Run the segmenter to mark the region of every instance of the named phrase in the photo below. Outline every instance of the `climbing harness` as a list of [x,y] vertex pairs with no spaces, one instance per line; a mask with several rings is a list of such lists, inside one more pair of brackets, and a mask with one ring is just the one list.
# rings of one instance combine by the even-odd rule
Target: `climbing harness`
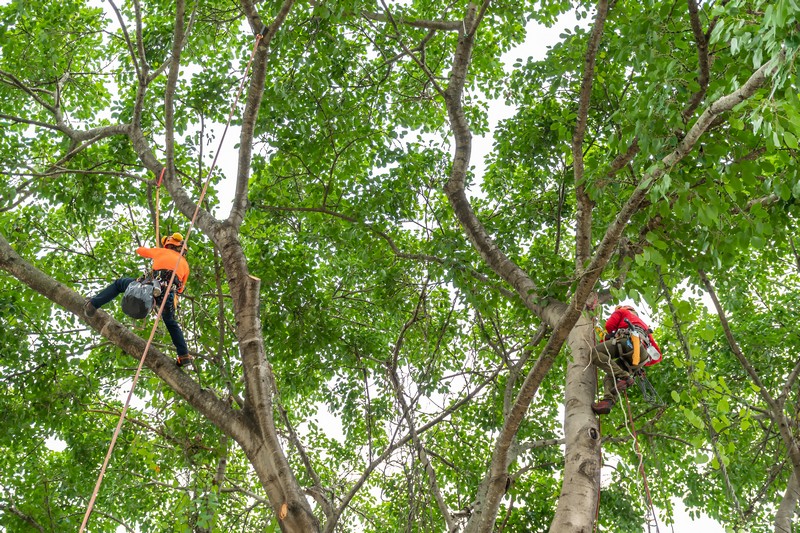
[[[242,91],[259,44],[263,38],[267,28],[265,24],[256,36],[252,52],[233,103],[220,139],[219,146],[214,157],[196,205],[194,213],[191,219],[174,268],[172,270],[167,286],[167,293],[172,289],[181,260],[186,249],[188,240],[210,183],[213,172],[216,166],[218,156],[231,122],[234,110],[238,104]],[[118,437],[128,409],[146,357],[153,340],[158,324],[168,298],[162,298],[158,312],[138,365],[128,394],[102,466],[78,533],[83,533],[90,517],[106,470],[113,450]],[[159,185],[164,174],[164,167],[162,169]]]
[[658,351],[650,342],[649,337],[650,331],[631,323],[628,319],[624,319],[628,326],[627,328],[621,328],[616,331],[612,340],[617,346],[620,358],[622,354],[632,350],[631,361],[632,366],[636,367],[644,365],[651,361],[659,361],[661,357]]

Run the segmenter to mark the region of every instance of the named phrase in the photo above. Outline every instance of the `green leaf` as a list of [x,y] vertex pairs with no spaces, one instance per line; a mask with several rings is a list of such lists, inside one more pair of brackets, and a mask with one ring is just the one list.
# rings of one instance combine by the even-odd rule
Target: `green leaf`
[[729,405],[727,397],[723,396],[719,401],[717,405],[717,409],[719,412],[724,414],[730,412],[730,405]]
[[798,149],[798,141],[796,136],[791,132],[787,130],[783,134],[783,138],[784,142],[788,148],[793,149]]
[[712,328],[708,327],[706,328],[698,329],[697,334],[700,338],[706,341],[712,341],[715,337],[715,332]]

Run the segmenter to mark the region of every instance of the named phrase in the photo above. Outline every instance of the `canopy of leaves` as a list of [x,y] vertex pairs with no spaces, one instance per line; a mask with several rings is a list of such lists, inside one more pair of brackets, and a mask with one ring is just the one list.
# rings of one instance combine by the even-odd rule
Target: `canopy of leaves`
[[[514,396],[542,347],[536,334],[544,323],[520,302],[469,243],[442,190],[453,163],[450,126],[440,90],[446,86],[459,33],[412,21],[460,21],[468,3],[415,0],[394,4],[349,0],[340,2],[297,2],[272,42],[249,168],[248,210],[239,235],[251,274],[261,279],[261,318],[265,346],[278,383],[275,407],[286,454],[302,487],[324,487],[334,505],[347,504],[337,527],[341,531],[439,531],[446,527],[410,429],[421,437],[446,505],[460,521],[468,518]],[[656,182],[626,230],[597,287],[647,308],[666,358],[647,373],[662,401],[654,407],[629,393],[654,503],[670,523],[673,501],[747,531],[766,531],[791,474],[791,464],[759,391],[730,349],[718,316],[705,302],[698,270],[712,278],[742,350],[775,396],[791,383],[800,345],[798,228],[800,107],[796,70],[798,9],[795,0],[704,2],[697,15],[707,52],[705,64],[687,5],[679,1],[613,1],[598,52],[583,148],[585,172],[579,179],[593,203],[592,242],[598,243],[642,178],[679,144],[708,104],[737,89],[762,65],[776,61],[766,86],[717,120],[690,153]],[[135,117],[154,152],[164,158],[166,69],[175,30],[175,3],[158,0],[111,3],[10,1],[0,5],[0,231],[22,257],[59,281],[89,296],[119,276],[133,276],[148,266],[133,254],[135,246],[152,246],[156,180],[124,133],[74,141],[63,134],[129,124]],[[593,3],[549,0],[489,4],[472,53],[464,105],[474,135],[496,126],[491,105],[502,97],[516,112],[496,127],[484,173],[469,175],[474,210],[505,255],[528,272],[541,296],[567,301],[582,273],[575,269],[576,200],[573,140]],[[137,362],[48,300],[5,274],[0,279],[0,404],[5,430],[0,433],[0,530],[77,530]],[[97,531],[275,531],[278,521],[243,451],[157,377],[145,373],[100,493],[92,523]],[[187,4],[188,31],[174,101],[175,164],[189,196],[198,197],[254,42],[240,5],[214,0]],[[545,531],[556,508],[565,458],[560,446],[567,358],[562,356],[545,379],[514,442],[509,482],[497,522],[506,531]],[[194,233],[189,244],[192,273],[179,316],[198,364],[190,377],[233,404],[245,394],[234,319],[219,253],[203,233]],[[638,461],[622,408],[603,421],[604,453],[614,472],[604,471],[599,524],[611,531],[639,531],[646,516]],[[520,60],[509,73],[501,58],[538,25],[553,25],[563,13],[575,13],[582,24],[565,30],[543,60]],[[224,218],[235,171],[217,170],[204,207]],[[162,231],[185,231],[186,222],[160,190]],[[146,338],[151,324],[134,323],[113,303],[106,309]],[[797,384],[785,390],[787,414],[797,426]],[[231,134],[220,151],[221,159],[236,160]],[[269,22],[280,4],[260,3],[261,17]],[[159,329],[155,344],[170,352],[169,335]],[[155,74],[145,93],[137,90],[137,78]],[[130,57],[141,53],[150,70],[145,73]],[[617,168],[617,156],[633,154]]]

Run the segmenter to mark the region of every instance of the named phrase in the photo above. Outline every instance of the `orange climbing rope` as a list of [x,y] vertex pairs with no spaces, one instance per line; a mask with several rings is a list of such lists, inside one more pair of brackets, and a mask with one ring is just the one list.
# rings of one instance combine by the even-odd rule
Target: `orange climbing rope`
[[[161,303],[148,339],[136,370],[131,386],[110,444],[80,528],[79,533],[83,532],[89,519],[114,447],[127,413],[134,390],[139,378],[145,359],[153,340],[157,326],[168,298],[164,297]],[[260,42],[264,35],[267,26],[263,26],[261,31],[257,34],[251,55],[230,112],[217,149],[197,203],[179,253],[178,259],[168,282],[165,294],[169,294],[175,279],[175,275],[186,248],[189,237],[210,183],[211,177],[216,165],[218,156],[231,122],[233,113],[238,103],[248,74]],[[159,181],[159,186],[164,174],[163,167]],[[158,236],[158,227],[155,228]]]
[[159,193],[162,182],[165,173],[166,167],[165,165],[162,169],[156,185],[155,196],[155,230],[156,246],[159,247],[161,246],[161,242],[159,226],[160,218],[160,197]]

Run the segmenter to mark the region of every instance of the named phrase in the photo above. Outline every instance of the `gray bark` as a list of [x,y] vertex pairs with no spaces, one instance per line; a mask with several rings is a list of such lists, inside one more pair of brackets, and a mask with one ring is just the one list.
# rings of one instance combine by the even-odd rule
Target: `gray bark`
[[775,533],[792,533],[792,520],[794,516],[798,499],[800,496],[800,483],[798,483],[796,475],[792,475],[789,479],[786,491],[775,515]]

